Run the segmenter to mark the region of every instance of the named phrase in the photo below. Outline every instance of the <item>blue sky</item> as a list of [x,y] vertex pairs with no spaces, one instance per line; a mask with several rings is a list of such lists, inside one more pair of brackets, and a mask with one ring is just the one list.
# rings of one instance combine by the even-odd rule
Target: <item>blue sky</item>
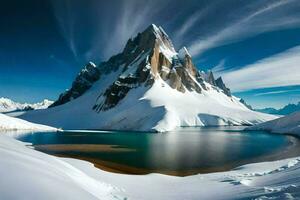
[[234,0],[215,1],[201,0],[189,0],[183,1],[177,0],[110,0],[32,0],[22,1],[12,0],[5,2],[1,2],[0,13],[0,72],[0,96],[8,97],[21,102],[32,102],[39,101],[45,98],[56,99],[60,93],[69,88],[75,76],[86,62],[91,61],[98,63],[121,51],[128,39],[144,29],[152,23],[162,26],[172,39],[176,48],[187,47],[199,69],[205,71],[210,69],[215,72],[216,76],[221,75],[227,84],[236,95],[243,98],[254,107],[258,108],[267,107],[280,107],[286,104],[300,101],[300,4],[298,0],[254,0],[250,1]]

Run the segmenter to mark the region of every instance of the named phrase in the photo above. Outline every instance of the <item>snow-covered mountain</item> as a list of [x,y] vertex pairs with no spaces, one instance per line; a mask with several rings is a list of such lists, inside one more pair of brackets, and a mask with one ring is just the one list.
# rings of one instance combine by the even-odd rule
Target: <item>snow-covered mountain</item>
[[274,116],[249,110],[237,97],[231,95],[230,89],[226,87],[221,77],[216,80],[212,72],[205,73],[197,70],[187,49],[182,47],[177,53],[170,39],[161,27],[151,25],[144,32],[140,33],[133,39],[129,39],[122,53],[115,55],[105,62],[100,63],[97,67],[94,63],[88,63],[78,75],[69,90],[60,95],[59,99],[52,104],[49,109],[28,112],[19,117],[33,122],[45,124],[66,129],[102,129],[152,131],[168,131],[180,126],[242,125],[249,125],[274,119]]
[[269,131],[275,133],[287,134],[291,134],[295,135],[300,136],[300,112],[296,112],[294,113],[293,113],[284,117],[273,120],[263,123],[247,128],[247,130],[262,130]]
[[289,104],[285,106],[282,108],[278,109],[272,108],[256,109],[256,111],[257,111],[270,114],[283,115],[287,115],[295,112],[300,111],[300,102],[296,103],[298,104]]
[[0,113],[10,112],[17,111],[25,111],[37,109],[45,109],[49,107],[49,106],[54,102],[46,99],[41,102],[32,104],[26,103],[20,103],[12,101],[11,99],[5,98],[1,97],[3,98],[0,98]]

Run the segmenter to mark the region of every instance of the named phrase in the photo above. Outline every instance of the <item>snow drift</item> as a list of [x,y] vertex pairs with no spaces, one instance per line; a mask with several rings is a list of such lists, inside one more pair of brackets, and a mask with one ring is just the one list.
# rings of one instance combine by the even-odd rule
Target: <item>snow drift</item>
[[31,123],[27,121],[11,117],[5,115],[0,113],[0,130],[3,131],[21,130],[25,130],[38,131],[36,130],[45,131],[56,131],[57,129],[51,127],[38,124]]
[[292,134],[298,136],[300,136],[300,112],[296,112],[284,117],[283,117],[270,121],[256,125],[252,127],[247,128],[247,130],[262,130],[269,131],[275,133],[288,134]]
[[94,63],[87,64],[83,70],[77,76],[70,89],[60,95],[59,99],[52,104],[49,109],[44,110],[30,111],[19,117],[36,123],[45,124],[66,129],[97,129],[120,130],[155,131],[168,131],[180,126],[204,126],[227,125],[250,125],[274,119],[275,116],[264,114],[249,110],[238,98],[231,95],[230,89],[226,87],[221,78],[215,79],[212,72],[206,73],[197,70],[187,49],[183,48],[176,52],[170,39],[160,26],[151,25],[144,32],[140,33],[133,39],[129,39],[122,53],[111,57],[108,61],[100,63],[97,67]]

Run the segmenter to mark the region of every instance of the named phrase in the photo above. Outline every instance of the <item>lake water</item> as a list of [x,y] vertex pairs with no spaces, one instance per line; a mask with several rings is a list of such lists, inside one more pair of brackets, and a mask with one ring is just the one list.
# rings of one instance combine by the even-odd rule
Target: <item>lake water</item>
[[241,165],[254,162],[280,159],[298,155],[300,155],[298,139],[286,136],[270,134],[260,131],[247,132],[241,131],[244,127],[223,127],[197,128],[182,128],[174,132],[162,133],[115,132],[117,131],[101,132],[73,132],[51,133],[33,133],[20,136],[16,136],[19,140],[32,143],[36,150],[59,156],[77,158],[93,162],[96,166],[105,170],[116,172],[134,174],[145,174],[154,172],[181,176],[202,173],[228,170]]

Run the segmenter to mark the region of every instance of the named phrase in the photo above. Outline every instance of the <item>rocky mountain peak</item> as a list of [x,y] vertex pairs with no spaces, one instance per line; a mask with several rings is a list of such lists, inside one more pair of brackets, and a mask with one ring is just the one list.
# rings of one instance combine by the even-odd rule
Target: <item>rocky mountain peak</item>
[[187,91],[200,93],[204,90],[207,90],[207,86],[204,82],[206,81],[212,85],[216,86],[215,80],[211,71],[206,75],[201,74],[197,69],[193,63],[192,58],[185,46],[177,53],[168,35],[162,28],[152,24],[142,32],[137,34],[137,36],[128,40],[122,53],[112,56],[108,61],[100,63],[97,67],[94,63],[88,63],[78,75],[72,85],[71,89],[60,95],[59,99],[51,106],[60,105],[79,97],[84,93],[98,80],[109,73],[119,71],[119,75],[107,89],[103,92],[99,93],[99,97],[96,102],[94,108],[98,112],[105,111],[117,105],[127,94],[131,89],[139,87],[151,87],[157,79],[161,79],[172,88],[183,93]]
[[231,92],[229,88],[227,88],[223,81],[222,77],[218,77],[220,78],[216,79],[215,84],[216,82],[216,86],[223,90],[223,91],[226,95],[230,97],[231,96]]
[[75,80],[72,84],[72,86],[70,90],[68,90],[60,95],[58,100],[56,101],[51,105],[48,107],[52,107],[60,105],[65,103],[73,99],[77,98],[87,91],[93,84],[96,81],[100,78],[100,72],[99,70],[94,63],[90,62],[80,71]]
[[212,71],[208,71],[206,76],[205,81],[211,84],[212,85],[216,86],[216,84],[214,76]]

